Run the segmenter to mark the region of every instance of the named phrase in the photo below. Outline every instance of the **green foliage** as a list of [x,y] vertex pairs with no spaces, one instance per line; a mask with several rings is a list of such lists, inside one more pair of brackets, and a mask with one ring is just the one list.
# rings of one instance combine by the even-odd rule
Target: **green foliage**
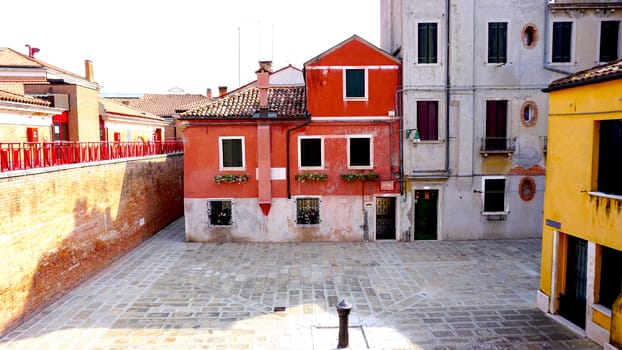
[[224,174],[220,175],[215,175],[214,178],[214,182],[219,183],[244,183],[248,181],[249,179],[249,175],[247,174],[236,175],[234,174]]
[[374,172],[371,172],[367,173],[347,173],[343,174],[340,176],[342,180],[347,181],[357,181],[374,180],[379,178],[379,174],[378,174]]
[[304,172],[302,173],[297,174],[293,177],[298,181],[300,182],[313,181],[326,181],[329,175],[321,173],[316,173]]

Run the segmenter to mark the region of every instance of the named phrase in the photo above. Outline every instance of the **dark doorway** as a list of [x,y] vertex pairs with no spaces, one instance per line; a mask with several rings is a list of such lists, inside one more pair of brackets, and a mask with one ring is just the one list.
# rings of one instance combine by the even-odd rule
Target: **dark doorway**
[[585,328],[586,310],[586,293],[587,271],[587,241],[582,239],[571,236],[567,236],[567,254],[566,259],[565,288],[563,292],[560,296],[560,315],[567,319],[581,328]]
[[381,197],[376,199],[376,240],[396,239],[395,222],[395,197]]
[[437,240],[437,214],[438,190],[415,190],[415,223],[414,227],[415,231],[415,240]]

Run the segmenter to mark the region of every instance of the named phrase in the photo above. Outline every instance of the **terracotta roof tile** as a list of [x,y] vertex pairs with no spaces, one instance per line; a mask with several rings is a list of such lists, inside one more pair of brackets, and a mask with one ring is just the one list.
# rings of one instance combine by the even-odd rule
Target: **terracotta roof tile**
[[542,90],[546,92],[577,86],[590,84],[608,80],[610,80],[622,78],[622,60],[618,60],[613,62],[577,72],[556,80],[550,83],[548,88]]
[[100,98],[100,101],[103,105],[106,113],[110,113],[115,114],[141,118],[155,120],[159,121],[163,121],[163,119],[157,115],[140,110],[131,107],[118,102],[114,101],[110,99]]
[[188,110],[183,106],[200,103],[204,103],[210,101],[205,96],[198,94],[146,94],[139,98],[112,98],[110,99],[124,104],[133,108],[141,110],[160,116],[170,116],[174,114],[179,110]]
[[[181,114],[179,119],[241,119],[252,118],[259,109],[259,89],[253,84],[249,84],[222,97]],[[278,86],[278,87],[267,87],[268,99],[268,108],[269,112],[276,113],[276,118],[303,118],[306,116],[305,109],[305,90],[304,86]]]
[[28,96],[17,94],[16,93],[2,90],[0,90],[0,101],[12,102],[43,106],[50,106],[51,103],[48,101],[35,98]]

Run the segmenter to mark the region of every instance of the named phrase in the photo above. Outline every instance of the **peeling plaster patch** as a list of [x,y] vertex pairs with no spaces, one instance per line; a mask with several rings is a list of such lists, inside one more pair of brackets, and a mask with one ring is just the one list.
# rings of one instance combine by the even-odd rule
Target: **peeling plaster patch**
[[517,153],[516,151],[512,157],[512,160],[514,164],[523,168],[529,168],[535,165],[539,164],[542,159],[540,153],[537,149],[532,146],[521,146]]

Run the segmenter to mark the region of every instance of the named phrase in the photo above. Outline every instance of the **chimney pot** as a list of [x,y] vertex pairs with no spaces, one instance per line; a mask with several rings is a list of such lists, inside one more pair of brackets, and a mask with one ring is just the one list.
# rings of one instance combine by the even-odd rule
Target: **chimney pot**
[[212,92],[211,88],[207,88],[206,91],[206,96],[210,101],[212,98]]
[[225,95],[226,93],[227,95],[227,86],[219,86],[219,97],[221,97]]
[[259,61],[259,71],[264,71],[270,73],[272,73],[272,61],[268,60],[266,61]]

